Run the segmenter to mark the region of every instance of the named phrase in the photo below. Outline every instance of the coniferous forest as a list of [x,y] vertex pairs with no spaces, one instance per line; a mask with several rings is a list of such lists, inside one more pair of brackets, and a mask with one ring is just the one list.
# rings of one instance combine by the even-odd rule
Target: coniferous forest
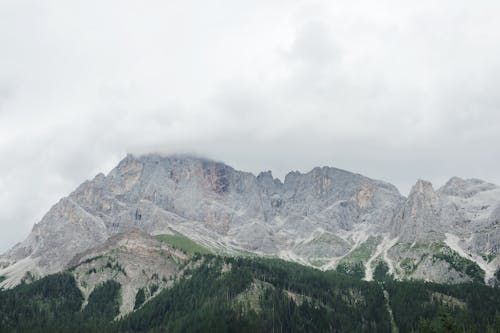
[[59,273],[0,292],[0,332],[397,332],[500,332],[500,289],[474,283],[457,285],[446,285],[422,282],[404,282],[392,280],[384,267],[378,267],[375,272],[376,281],[370,282],[362,281],[358,278],[334,271],[324,272],[281,260],[248,258],[225,258],[208,255],[196,255],[194,264],[172,288],[163,290],[146,302],[144,292],[137,292],[135,311],[125,317],[119,318],[120,284],[111,280],[95,288],[86,303],[71,273]]

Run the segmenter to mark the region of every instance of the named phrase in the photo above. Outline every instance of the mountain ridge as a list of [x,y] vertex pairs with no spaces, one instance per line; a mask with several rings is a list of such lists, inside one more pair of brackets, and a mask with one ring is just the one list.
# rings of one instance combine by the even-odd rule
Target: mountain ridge
[[[375,264],[385,261],[400,279],[411,278],[451,281],[466,281],[472,277],[458,270],[456,262],[446,262],[443,251],[480,265],[487,281],[500,264],[498,255],[500,244],[500,187],[477,179],[464,180],[454,176],[436,191],[428,181],[418,180],[408,197],[404,197],[394,185],[334,167],[316,167],[306,173],[291,170],[281,182],[268,170],[257,175],[237,170],[221,162],[186,154],[166,155],[150,154],[138,156],[128,154],[108,175],[100,174],[78,186],[74,191],[54,205],[34,228],[27,239],[0,256],[0,275],[6,276],[3,286],[14,286],[28,270],[41,276],[59,271],[75,256],[104,242],[113,235],[136,228],[151,234],[178,232],[217,252],[232,254],[250,252],[260,255],[277,257],[324,269],[334,268],[341,262],[348,266],[359,264],[365,267],[366,279],[370,279]],[[414,250],[415,243],[429,244],[427,248]],[[422,273],[437,270],[430,279]],[[459,238],[450,243],[447,233]],[[481,261],[484,255],[489,259]]]

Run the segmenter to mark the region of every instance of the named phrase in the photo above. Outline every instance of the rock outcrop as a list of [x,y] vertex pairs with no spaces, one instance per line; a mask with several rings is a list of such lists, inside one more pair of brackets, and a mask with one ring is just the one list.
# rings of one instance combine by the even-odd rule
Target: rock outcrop
[[68,263],[67,267],[73,275],[86,301],[95,287],[109,280],[113,280],[121,284],[121,291],[120,314],[125,315],[134,309],[137,293],[141,288],[147,298],[152,297],[163,289],[173,286],[175,280],[184,273],[182,268],[188,261],[188,256],[182,252],[162,243],[148,234],[138,230],[133,230],[115,235],[102,244],[77,255]]
[[[446,270],[458,272],[429,274],[429,279],[436,280],[435,276],[445,276],[445,280],[456,281],[468,280],[467,275],[460,275],[456,267],[438,260],[434,264],[419,259],[420,252],[406,244],[443,244],[463,258],[479,264],[489,279],[500,263],[498,256],[500,241],[500,188],[482,181],[453,178],[436,192],[430,183],[419,180],[407,198],[403,197],[393,185],[335,168],[317,167],[307,173],[293,172],[288,173],[283,182],[273,177],[270,171],[256,175],[236,170],[220,162],[186,155],[161,156],[153,154],[137,157],[129,154],[107,175],[99,174],[93,179],[85,182],[67,197],[60,200],[34,227],[27,239],[0,257],[0,274],[6,277],[3,285],[8,287],[17,284],[27,271],[42,275],[62,270],[80,253],[101,245],[111,236],[132,230],[139,229],[148,234],[179,233],[212,250],[235,255],[251,252],[261,255],[275,256],[326,269],[334,268],[346,255],[369,266],[384,259],[395,276],[420,278],[418,265],[419,261],[428,273],[435,265],[437,273]],[[416,266],[405,270],[400,266],[411,257]],[[370,236],[380,242],[366,247],[366,243]],[[362,258],[354,255],[367,247]]]

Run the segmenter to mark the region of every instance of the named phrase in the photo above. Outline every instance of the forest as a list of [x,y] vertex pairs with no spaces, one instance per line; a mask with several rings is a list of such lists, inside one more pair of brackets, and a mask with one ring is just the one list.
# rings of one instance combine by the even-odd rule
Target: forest
[[144,290],[137,292],[135,311],[123,317],[119,317],[120,295],[120,284],[111,280],[96,287],[86,302],[70,272],[55,274],[29,283],[25,282],[13,289],[0,291],[0,332],[396,332],[457,332],[500,332],[500,290],[477,283],[450,285],[413,281],[402,282],[393,280],[387,273],[387,268],[382,263],[374,270],[376,281],[368,282],[360,280],[356,274],[350,275],[336,271],[323,271],[276,259],[248,258],[227,258],[207,254],[194,256],[192,265],[172,288],[163,290],[150,300],[145,300]]

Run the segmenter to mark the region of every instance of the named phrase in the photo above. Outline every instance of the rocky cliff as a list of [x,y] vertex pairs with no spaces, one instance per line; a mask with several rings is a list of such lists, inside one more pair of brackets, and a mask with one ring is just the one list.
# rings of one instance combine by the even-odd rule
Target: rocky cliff
[[307,173],[291,172],[281,182],[268,171],[256,175],[236,170],[222,163],[192,156],[178,155],[165,156],[155,155],[136,156],[128,155],[107,175],[99,174],[93,179],[85,182],[67,197],[60,200],[34,227],[27,239],[0,257],[0,276],[7,277],[2,283],[7,287],[17,284],[27,271],[39,276],[62,270],[79,254],[101,245],[114,235],[137,229],[151,235],[179,233],[215,252],[236,255],[254,254],[279,257],[324,269],[333,269],[341,263],[347,266],[361,265],[369,281],[376,264],[385,262],[392,273],[401,278],[415,278],[440,281],[466,281],[481,277],[488,282],[500,264],[498,255],[500,242],[500,188],[482,181],[453,178],[436,192],[430,183],[419,180],[407,198],[403,197],[393,185],[335,168],[317,167]]

